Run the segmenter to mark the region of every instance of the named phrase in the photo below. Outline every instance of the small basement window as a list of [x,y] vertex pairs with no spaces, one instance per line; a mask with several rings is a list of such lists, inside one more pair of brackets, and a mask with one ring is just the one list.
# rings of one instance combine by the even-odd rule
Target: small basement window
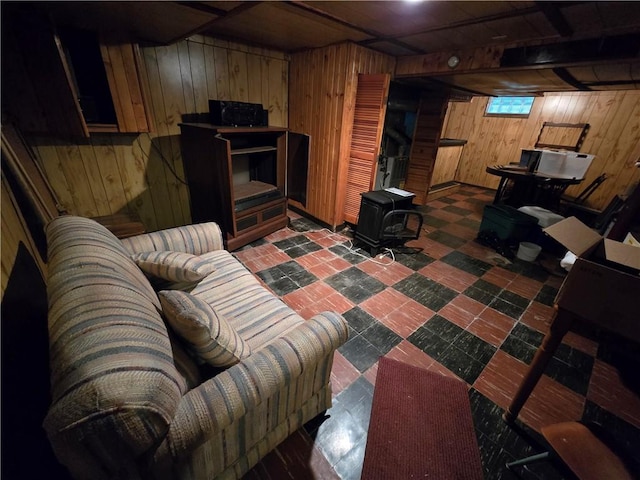
[[509,96],[505,96],[501,97],[490,97],[485,114],[486,116],[513,116],[524,117],[528,116],[531,110],[533,103],[535,97]]

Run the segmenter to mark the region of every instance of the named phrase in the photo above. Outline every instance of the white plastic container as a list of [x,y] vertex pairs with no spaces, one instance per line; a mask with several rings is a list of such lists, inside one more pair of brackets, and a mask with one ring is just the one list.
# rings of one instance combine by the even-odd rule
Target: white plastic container
[[540,245],[528,242],[520,242],[516,257],[522,260],[526,261],[531,262],[535,261],[542,249]]
[[567,152],[561,173],[563,177],[569,178],[584,179],[585,176],[594,158],[594,155],[587,154],[576,152]]
[[549,175],[554,177],[583,179],[594,158],[594,155],[586,154],[577,152],[542,150],[536,172],[540,175]]
[[538,219],[538,224],[541,228],[545,228],[557,223],[565,218],[565,217],[538,206],[524,206],[517,209],[522,212],[532,216]]

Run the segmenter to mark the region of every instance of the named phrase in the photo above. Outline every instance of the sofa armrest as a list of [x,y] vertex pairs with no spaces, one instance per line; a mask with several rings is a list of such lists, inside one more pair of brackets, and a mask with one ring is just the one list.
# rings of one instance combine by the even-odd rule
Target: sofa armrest
[[186,455],[208,439],[212,434],[225,428],[289,384],[303,372],[314,368],[346,341],[348,334],[347,324],[340,315],[330,312],[325,312],[315,316],[239,363],[187,393],[180,403],[165,440],[156,453],[156,458],[168,457],[179,458]]
[[171,251],[189,253],[195,255],[199,255],[216,250],[224,249],[223,238],[220,228],[216,223],[212,222],[196,224],[167,229],[126,238],[121,240],[124,246],[131,254],[154,251]]

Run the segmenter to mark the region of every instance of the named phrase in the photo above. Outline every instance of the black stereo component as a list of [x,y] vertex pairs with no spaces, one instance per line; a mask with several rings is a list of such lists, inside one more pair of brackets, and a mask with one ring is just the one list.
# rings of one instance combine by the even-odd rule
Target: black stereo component
[[522,149],[521,158],[520,156],[519,166],[525,167],[528,172],[535,172],[538,167],[542,153],[542,151],[538,150]]
[[268,111],[263,109],[262,105],[253,103],[231,101],[209,100],[209,104],[210,120],[212,124],[220,126],[268,126]]

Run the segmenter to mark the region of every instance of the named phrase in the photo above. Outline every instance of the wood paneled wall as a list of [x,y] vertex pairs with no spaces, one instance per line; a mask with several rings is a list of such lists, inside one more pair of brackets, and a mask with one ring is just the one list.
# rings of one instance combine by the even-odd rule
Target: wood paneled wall
[[[155,126],[152,134],[93,134],[89,140],[32,137],[28,138],[62,205],[71,213],[90,217],[130,211],[138,214],[149,231],[190,223],[190,209],[180,153],[179,126],[182,114],[208,112],[208,99],[223,99],[261,103],[269,112],[269,123],[311,135],[307,212],[334,227],[344,220],[336,198],[342,193],[339,186],[344,184],[358,73],[392,73],[396,59],[350,43],[295,54],[290,60],[284,53],[237,44],[202,36],[196,36],[169,46],[147,46],[142,48]],[[499,179],[484,173],[487,165],[517,161],[521,148],[532,148],[543,122],[590,123],[591,127],[581,151],[597,156],[583,184],[567,191],[574,196],[601,173],[606,172],[610,177],[589,200],[591,207],[604,208],[613,196],[640,179],[640,171],[633,167],[633,149],[640,141],[640,91],[549,94],[535,99],[532,114],[526,119],[484,117],[487,98],[477,96],[469,103],[451,102],[441,136],[468,140],[461,159],[456,181],[495,188]]]
[[639,157],[638,146],[640,142],[640,91],[549,93],[535,99],[529,118],[484,117],[488,97],[475,97],[468,103],[450,102],[442,133],[443,137],[464,139],[468,141],[462,154],[456,180],[465,183],[493,188],[497,187],[499,179],[486,173],[486,166],[519,161],[521,149],[533,148],[543,123],[547,121],[561,123],[589,123],[590,127],[580,152],[594,154],[595,158],[582,184],[570,187],[566,193],[573,196],[577,195],[602,173],[606,172],[608,178],[588,200],[587,204],[593,208],[604,209],[616,194],[624,193],[629,187],[640,181],[640,169],[634,166]]
[[449,146],[445,147],[439,147],[433,172],[431,182],[431,186],[434,186],[450,182],[455,180],[457,171],[464,146]]
[[344,222],[342,207],[345,201],[338,201],[337,196],[343,197],[345,191],[349,148],[353,121],[358,74],[393,73],[396,59],[350,43],[344,43],[292,55],[290,73],[290,107],[289,128],[294,131],[310,135],[311,139],[307,205],[305,211],[333,227]]
[[45,276],[46,266],[38,251],[10,188],[3,173],[1,183],[1,229],[2,233],[1,238],[1,293],[3,297],[18,253],[19,246],[23,244],[36,263],[43,277]]
[[269,112],[269,125],[287,127],[288,117],[288,57],[283,53],[215,39],[199,35],[168,46],[145,46],[142,50],[151,101],[152,116],[155,120],[154,134],[93,134],[89,140],[66,140],[39,137],[28,138],[60,201],[70,213],[89,217],[124,212],[136,212],[149,231],[190,223],[191,215],[180,150],[179,125],[183,114],[209,112],[208,99],[228,100],[261,103]]

